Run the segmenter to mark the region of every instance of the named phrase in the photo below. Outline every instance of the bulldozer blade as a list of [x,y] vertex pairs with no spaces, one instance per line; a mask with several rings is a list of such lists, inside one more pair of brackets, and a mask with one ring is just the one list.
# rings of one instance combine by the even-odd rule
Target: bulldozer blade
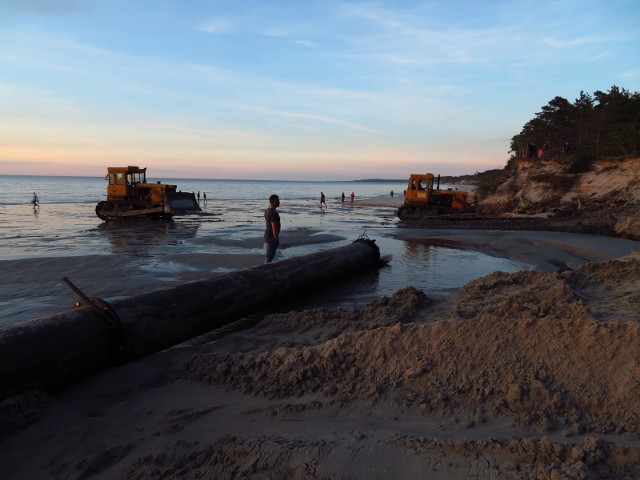
[[173,213],[178,214],[192,213],[202,211],[193,193],[185,192],[167,192],[166,197],[166,202]]

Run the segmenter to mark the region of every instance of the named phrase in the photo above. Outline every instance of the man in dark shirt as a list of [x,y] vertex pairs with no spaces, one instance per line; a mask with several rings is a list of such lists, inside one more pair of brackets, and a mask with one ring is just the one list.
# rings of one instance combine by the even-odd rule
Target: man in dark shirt
[[266,227],[264,236],[266,251],[266,259],[265,263],[270,263],[274,257],[279,244],[279,237],[281,226],[279,213],[275,210],[280,204],[278,195],[274,194],[269,197],[269,208],[265,210],[264,217],[265,215]]

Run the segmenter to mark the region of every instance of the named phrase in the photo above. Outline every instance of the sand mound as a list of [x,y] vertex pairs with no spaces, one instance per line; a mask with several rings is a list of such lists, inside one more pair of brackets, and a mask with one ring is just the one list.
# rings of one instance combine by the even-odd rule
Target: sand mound
[[[391,403],[394,408],[460,412],[469,424],[482,420],[485,415],[514,414],[522,424],[534,423],[548,430],[567,429],[575,433],[586,431],[640,433],[640,365],[637,355],[640,350],[640,332],[637,324],[604,324],[596,322],[580,299],[573,299],[568,285],[554,274],[539,272],[521,272],[514,274],[496,273],[470,284],[461,291],[451,319],[433,324],[380,326],[381,321],[375,317],[370,330],[342,334],[309,346],[283,346],[258,354],[194,357],[186,368],[191,378],[273,398],[299,397],[312,393],[319,393],[342,405],[358,401]],[[397,293],[389,303],[409,303],[417,297],[416,292],[409,289]],[[311,317],[317,319],[321,312],[311,312]]]
[[[378,408],[397,416],[418,415],[453,419],[458,426],[469,429],[504,418],[517,425],[566,438],[576,435],[640,434],[640,331],[637,314],[623,314],[626,305],[611,309],[600,307],[625,297],[637,298],[640,285],[640,262],[632,260],[589,264],[573,272],[554,273],[527,271],[510,274],[498,272],[468,284],[456,293],[454,305],[447,311],[438,309],[414,288],[403,289],[390,298],[353,311],[323,309],[266,317],[260,327],[267,337],[249,347],[245,342],[239,351],[227,346],[227,354],[198,354],[177,369],[176,375],[197,382],[290,403],[284,411],[330,408]],[[629,450],[593,437],[586,437],[583,445],[566,445],[548,440],[496,439],[453,441],[428,439],[408,435],[393,441],[417,452],[443,449],[465,458],[496,455],[518,464],[523,458],[538,464],[527,471],[548,479],[551,472],[563,472],[559,478],[634,478],[640,453],[636,447]],[[427,317],[427,322],[411,323],[418,308],[433,309],[437,318]],[[272,410],[272,416],[285,413]],[[597,476],[584,476],[597,470]]]

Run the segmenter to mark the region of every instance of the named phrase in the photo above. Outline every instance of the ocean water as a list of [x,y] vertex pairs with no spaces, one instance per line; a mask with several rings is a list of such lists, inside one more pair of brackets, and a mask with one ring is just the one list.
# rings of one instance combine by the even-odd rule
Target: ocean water
[[[163,182],[177,185],[179,190],[206,193],[208,198],[206,204],[202,203],[203,215],[176,217],[172,222],[128,222],[125,226],[104,223],[94,213],[95,205],[106,197],[106,181],[102,178],[66,177],[0,176],[0,259],[22,258],[57,255],[80,255],[100,253],[133,254],[160,253],[165,247],[188,243],[194,254],[205,248],[207,253],[237,253],[232,240],[261,233],[264,224],[263,211],[267,207],[269,194],[276,193],[280,196],[283,228],[311,228],[323,230],[345,229],[360,234],[369,225],[393,225],[397,220],[391,208],[378,219],[379,210],[368,208],[352,208],[348,200],[344,205],[338,201],[342,192],[347,196],[354,190],[357,199],[388,196],[390,191],[402,192],[403,183],[354,182],[308,182],[225,180],[157,179]],[[213,251],[211,245],[196,241],[209,235],[225,235],[230,241],[228,245],[218,245]],[[319,205],[320,191],[325,193],[330,208],[320,210]],[[30,203],[34,191],[39,196],[40,207],[34,210]]]
[[[477,252],[430,246],[394,239],[392,235],[398,221],[393,207],[367,207],[340,201],[340,193],[355,193],[356,199],[388,197],[391,190],[401,195],[405,186],[403,182],[310,182],[147,178],[177,185],[180,191],[206,192],[208,199],[201,214],[176,217],[170,221],[141,221],[106,223],[95,216],[95,205],[106,197],[106,181],[102,178],[26,176],[0,176],[0,267],[19,262],[43,262],[51,258],[68,258],[70,265],[75,257],[104,256],[114,259],[114,268],[124,265],[136,266],[154,280],[163,279],[169,284],[179,282],[178,271],[195,267],[176,263],[176,259],[199,253],[229,255],[262,254],[260,238],[264,229],[263,214],[269,194],[277,193],[281,198],[282,242],[286,243],[287,231],[309,229],[324,237],[321,241],[301,244],[280,250],[276,259],[303,254],[347,244],[363,234],[377,241],[382,254],[391,257],[388,267],[343,281],[339,280],[312,295],[306,303],[321,305],[348,305],[365,302],[408,285],[423,289],[432,294],[445,293],[459,287],[472,279],[497,271],[516,271],[530,267],[522,262],[493,257]],[[54,297],[57,290],[43,289],[42,300],[37,292],[21,293],[21,275],[16,275],[0,284],[0,325],[60,311],[60,304]],[[105,301],[122,296],[123,292],[100,291]],[[320,191],[326,194],[328,208],[319,208]],[[34,191],[40,199],[40,207],[34,209],[30,203]]]

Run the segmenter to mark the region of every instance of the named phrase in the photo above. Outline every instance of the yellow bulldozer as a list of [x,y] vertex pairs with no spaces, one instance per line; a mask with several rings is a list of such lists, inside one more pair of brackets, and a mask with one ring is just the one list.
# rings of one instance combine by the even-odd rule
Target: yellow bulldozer
[[[440,174],[436,177],[430,173],[424,174],[411,174],[408,181],[404,203],[397,211],[398,217],[403,220],[418,219],[428,216],[441,215],[448,215],[469,212],[473,211],[469,198],[469,193],[465,191],[460,191],[452,188],[440,189]],[[437,182],[434,187],[434,180]]]
[[107,199],[98,203],[95,209],[96,215],[103,220],[107,221],[125,219],[156,218],[170,218],[176,214],[187,214],[201,211],[193,193],[177,191],[177,185],[163,184],[159,181],[155,183],[146,183],[146,169],[135,166],[126,167],[108,167],[108,172],[105,178],[108,182],[107,189]]

